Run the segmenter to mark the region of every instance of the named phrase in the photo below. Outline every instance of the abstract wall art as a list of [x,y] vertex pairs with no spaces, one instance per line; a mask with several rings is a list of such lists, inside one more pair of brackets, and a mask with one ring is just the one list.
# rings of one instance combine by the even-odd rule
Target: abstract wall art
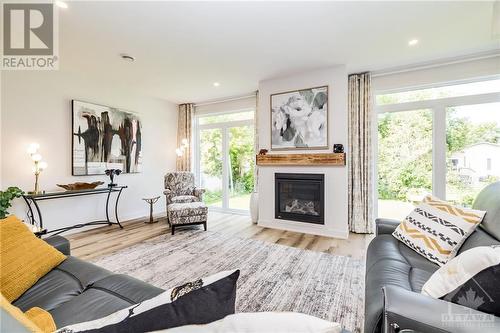
[[126,173],[134,173],[141,172],[142,158],[142,135],[141,121],[137,114],[106,106],[81,101],[72,100],[72,175],[103,175],[106,169],[119,169]]
[[271,121],[271,150],[304,149],[328,149],[328,86],[323,86],[274,94],[270,95]]

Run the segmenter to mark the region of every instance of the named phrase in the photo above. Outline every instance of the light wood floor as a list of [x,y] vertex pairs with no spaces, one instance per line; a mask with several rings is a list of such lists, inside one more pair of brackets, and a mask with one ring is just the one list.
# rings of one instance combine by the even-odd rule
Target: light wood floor
[[[245,237],[298,248],[349,256],[360,259],[364,259],[367,246],[373,236],[351,233],[348,239],[338,239],[260,227],[251,222],[250,217],[238,215],[210,212],[208,220],[208,230],[219,232],[239,237]],[[165,233],[170,238],[170,232],[167,222],[163,217],[158,223],[150,224],[145,224],[142,219],[124,222],[124,229],[120,229],[115,226],[107,226],[76,233],[64,236],[70,240],[72,255],[85,259],[96,258],[150,239]],[[193,228],[202,228],[200,225]]]

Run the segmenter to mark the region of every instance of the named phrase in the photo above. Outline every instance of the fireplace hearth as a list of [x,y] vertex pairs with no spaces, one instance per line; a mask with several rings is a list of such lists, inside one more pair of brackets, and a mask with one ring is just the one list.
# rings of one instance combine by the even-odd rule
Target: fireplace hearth
[[319,224],[324,224],[324,174],[307,174],[285,173],[275,173],[275,218],[279,219]]

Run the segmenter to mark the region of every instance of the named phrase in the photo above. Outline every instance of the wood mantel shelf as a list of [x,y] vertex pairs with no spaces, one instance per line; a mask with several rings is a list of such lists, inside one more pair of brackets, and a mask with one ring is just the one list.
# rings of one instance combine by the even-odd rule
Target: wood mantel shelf
[[260,166],[318,166],[322,165],[335,166],[344,166],[346,161],[345,157],[345,153],[305,153],[301,154],[276,154],[256,155],[256,164]]

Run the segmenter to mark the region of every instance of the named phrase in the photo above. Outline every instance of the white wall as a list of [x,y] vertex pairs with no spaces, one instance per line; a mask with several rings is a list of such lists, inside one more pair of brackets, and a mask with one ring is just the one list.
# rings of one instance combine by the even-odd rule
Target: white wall
[[[41,174],[41,189],[46,190],[56,190],[56,184],[64,184],[79,181],[89,182],[99,180],[108,182],[107,176],[71,176],[71,99],[78,99],[130,110],[139,113],[142,119],[143,149],[143,173],[120,175],[117,179],[118,183],[130,186],[121,196],[119,212],[122,220],[148,215],[148,205],[140,199],[149,195],[162,195],[162,199],[155,205],[155,213],[165,211],[165,204],[163,196],[163,176],[165,172],[175,170],[175,157],[177,122],[177,105],[164,100],[135,95],[132,91],[115,90],[112,85],[91,81],[74,73],[61,71],[18,71],[16,72],[4,72],[2,76],[1,151],[1,182],[3,187],[18,186],[27,191],[33,189],[34,176],[31,171],[32,164],[26,152],[28,145],[32,142],[39,142],[41,155],[50,167]],[[104,217],[105,194],[75,198],[69,198],[46,201],[40,204],[43,213],[44,225],[51,229]],[[26,218],[26,207],[21,200],[17,200],[11,212],[22,218]]]
[[[348,234],[347,187],[347,167],[333,167],[323,166],[307,167],[303,166],[285,167],[267,167],[259,167],[259,225],[268,227],[327,236],[346,238]],[[297,153],[314,152],[324,153],[333,151],[333,143],[339,143],[347,147],[348,130],[347,107],[347,72],[345,66],[337,66],[307,72],[287,77],[259,82],[259,107],[258,111],[259,149],[268,149],[272,154],[291,153],[280,151],[270,151],[270,94],[325,85],[329,85],[329,150],[322,150],[292,151]],[[274,219],[274,176],[276,172],[303,173],[325,173],[325,226],[306,223]]]

